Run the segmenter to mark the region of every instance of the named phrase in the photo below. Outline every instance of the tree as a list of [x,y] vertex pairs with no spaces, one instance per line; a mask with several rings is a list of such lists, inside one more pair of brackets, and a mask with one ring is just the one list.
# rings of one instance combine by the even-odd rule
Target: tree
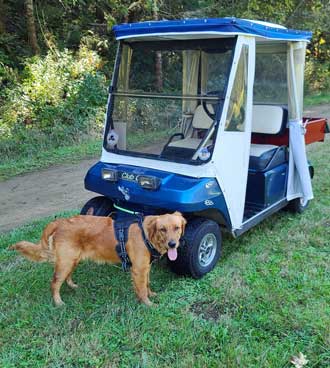
[[[157,91],[161,91],[163,87],[163,83],[162,66],[162,56],[161,51],[156,51],[155,58],[155,78],[156,76],[155,86]],[[153,16],[154,20],[159,20],[157,0],[153,0]]]
[[40,53],[40,49],[38,44],[36,31],[34,15],[33,2],[33,0],[25,0],[26,14],[27,27],[27,31],[29,43],[32,49],[34,54],[38,54]]
[[146,1],[144,0],[139,0],[130,4],[127,9],[127,14],[125,17],[124,22],[127,23],[135,22],[141,20],[142,17],[143,19],[143,14],[145,13],[146,9]]
[[0,34],[4,33],[5,31],[5,10],[4,1],[2,0],[0,0]]

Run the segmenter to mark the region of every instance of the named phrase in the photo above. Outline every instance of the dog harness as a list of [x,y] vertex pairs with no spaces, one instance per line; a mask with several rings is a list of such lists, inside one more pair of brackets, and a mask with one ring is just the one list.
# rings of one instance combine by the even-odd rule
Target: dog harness
[[130,211],[130,215],[124,214],[120,214],[116,213],[114,220],[114,230],[116,238],[118,242],[115,249],[122,263],[122,267],[123,271],[128,271],[132,264],[130,260],[126,249],[126,245],[128,238],[128,232],[129,228],[133,223],[137,223],[141,231],[142,237],[145,245],[149,251],[151,255],[151,261],[152,263],[155,259],[159,259],[161,255],[154,247],[147,237],[143,228],[143,220],[144,218],[142,214],[133,212]]

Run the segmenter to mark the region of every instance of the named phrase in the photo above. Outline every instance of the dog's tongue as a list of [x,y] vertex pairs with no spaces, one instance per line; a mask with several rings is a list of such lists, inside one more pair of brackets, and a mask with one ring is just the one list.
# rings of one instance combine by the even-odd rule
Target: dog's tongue
[[169,259],[172,261],[176,260],[177,256],[177,249],[175,248],[169,248],[167,254]]

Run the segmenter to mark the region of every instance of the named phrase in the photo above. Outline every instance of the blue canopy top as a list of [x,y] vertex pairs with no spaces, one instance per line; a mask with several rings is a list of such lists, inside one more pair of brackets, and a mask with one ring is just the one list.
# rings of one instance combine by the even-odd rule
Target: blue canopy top
[[135,23],[122,24],[113,27],[114,32],[117,40],[132,38],[138,39],[139,38],[154,37],[158,38],[167,37],[183,39],[186,34],[190,38],[204,38],[208,35],[215,37],[217,35],[221,36],[236,35],[251,35],[260,38],[276,40],[297,41],[304,41],[308,42],[311,39],[312,33],[308,31],[303,31],[288,29],[282,26],[275,24],[258,21],[247,20],[235,18],[210,18],[206,19],[189,19],[177,20],[151,21]]

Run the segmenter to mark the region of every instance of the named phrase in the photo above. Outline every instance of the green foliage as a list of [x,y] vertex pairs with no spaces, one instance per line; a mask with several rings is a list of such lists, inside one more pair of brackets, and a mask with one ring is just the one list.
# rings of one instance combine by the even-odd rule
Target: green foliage
[[[330,33],[326,30],[322,30],[317,27],[315,33],[314,31],[312,42],[308,45],[307,52],[305,73],[306,79],[306,92],[309,94],[313,94],[321,92],[330,91]],[[330,3],[327,8],[330,10]]]
[[307,61],[305,69],[305,76],[306,90],[307,94],[314,94],[320,92],[330,91],[330,62],[321,63],[314,61]]
[[76,55],[67,50],[61,52],[57,50],[51,51],[44,57],[37,56],[27,60],[20,80],[17,80],[13,88],[8,91],[0,108],[0,153],[5,156],[16,154],[28,154],[50,144],[54,148],[70,142],[80,140],[83,136],[99,130],[103,121],[106,98],[105,79],[104,75],[98,71],[101,65],[101,58],[94,52],[89,50],[85,47],[81,47]]

